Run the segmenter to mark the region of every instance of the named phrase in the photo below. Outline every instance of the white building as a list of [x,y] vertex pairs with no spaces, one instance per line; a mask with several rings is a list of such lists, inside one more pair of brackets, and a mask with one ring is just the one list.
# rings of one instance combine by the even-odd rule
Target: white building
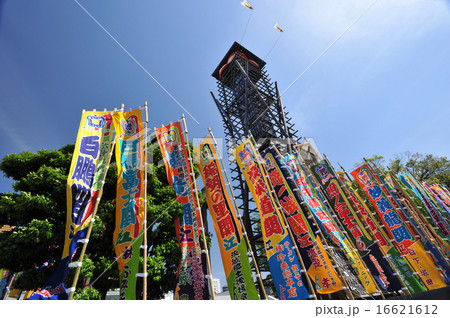
[[212,279],[214,292],[216,294],[218,294],[222,292],[222,289],[220,285],[220,279],[218,278],[214,278]]

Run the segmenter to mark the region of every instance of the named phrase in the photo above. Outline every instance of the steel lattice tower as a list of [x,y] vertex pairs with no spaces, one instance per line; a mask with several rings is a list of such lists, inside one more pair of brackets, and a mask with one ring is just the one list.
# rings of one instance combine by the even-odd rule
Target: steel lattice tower
[[240,172],[233,156],[232,151],[250,131],[255,140],[260,151],[266,147],[271,140],[282,153],[291,152],[291,145],[298,143],[298,139],[291,123],[284,110],[276,83],[272,83],[264,67],[266,63],[261,59],[235,41],[211,76],[217,79],[218,99],[210,92],[222,116],[228,150],[232,184],[239,208],[242,213],[245,227],[255,255],[256,260],[261,271],[270,271],[265,255],[264,245],[260,225],[260,216],[246,183]]

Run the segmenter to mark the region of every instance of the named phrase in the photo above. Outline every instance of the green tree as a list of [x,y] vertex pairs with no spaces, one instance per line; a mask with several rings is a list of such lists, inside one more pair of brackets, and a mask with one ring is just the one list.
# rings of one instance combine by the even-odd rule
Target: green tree
[[365,158],[361,161],[354,164],[355,168],[360,166],[366,163],[367,162],[372,165],[373,165],[382,170],[385,170],[384,163],[384,157],[379,155],[378,155],[375,154],[370,157]]
[[[13,287],[28,290],[39,288],[54,271],[61,258],[64,241],[66,218],[66,182],[74,149],[74,145],[68,145],[58,150],[41,150],[35,153],[25,152],[5,156],[0,163],[0,169],[5,176],[14,180],[13,188],[16,193],[0,193],[0,224],[12,225],[14,230],[0,233],[0,268],[23,273],[14,283]],[[148,272],[148,288],[147,293],[149,299],[158,299],[175,286],[175,277],[181,254],[176,237],[174,222],[175,218],[182,213],[181,205],[173,201],[175,193],[168,184],[165,169],[159,147],[155,146],[150,148],[154,164],[150,165],[148,177],[148,237],[149,255],[147,264]],[[115,223],[116,167],[112,161],[107,175],[102,197],[94,224],[87,251],[87,261],[83,266],[77,288],[77,299],[103,299],[109,289],[118,287],[118,271],[112,242]],[[87,292],[82,290],[88,281],[95,290]],[[70,272],[68,278],[69,285],[74,273]],[[74,260],[79,258],[75,255]]]

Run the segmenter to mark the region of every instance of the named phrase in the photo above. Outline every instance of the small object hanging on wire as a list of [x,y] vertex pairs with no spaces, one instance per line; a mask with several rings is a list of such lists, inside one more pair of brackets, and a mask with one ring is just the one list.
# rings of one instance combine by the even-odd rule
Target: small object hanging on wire
[[250,9],[253,10],[253,8],[249,3],[248,1],[244,0],[245,1],[241,2],[241,5],[245,6],[245,7]]
[[278,24],[277,22],[274,26],[274,28],[280,31],[280,32],[284,32],[284,31]]

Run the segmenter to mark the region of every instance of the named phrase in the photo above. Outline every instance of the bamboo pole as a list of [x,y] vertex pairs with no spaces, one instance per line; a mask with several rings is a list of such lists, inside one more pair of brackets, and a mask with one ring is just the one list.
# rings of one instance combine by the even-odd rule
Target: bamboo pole
[[268,299],[263,283],[261,274],[249,240],[244,224],[242,220],[242,216],[240,214],[236,199],[234,195],[228,175],[223,162],[221,154],[219,152],[217,143],[211,128],[208,128],[210,134],[216,151],[218,155],[221,166],[227,181],[227,185],[233,199],[234,206],[237,213],[240,224],[243,231],[242,236],[243,234],[247,247],[247,248],[251,255],[252,260],[255,266],[255,271],[257,276],[258,284],[260,285],[260,289],[264,297],[264,299]]
[[212,274],[207,242],[206,240],[202,214],[200,207],[200,203],[198,195],[198,191],[196,182],[195,177],[193,162],[189,145],[188,140],[188,132],[184,114],[182,114],[182,119],[184,127],[184,131],[186,139],[185,140],[185,147],[187,148],[190,165],[191,175],[193,180],[192,180],[194,188],[195,198],[197,202],[196,210],[200,216],[200,224],[202,235],[202,240],[204,245],[207,265],[207,272],[208,272],[211,294],[212,299],[215,300],[215,295],[212,278]]
[[[298,258],[305,273],[305,277],[311,293],[310,296],[317,301],[317,297],[315,293],[315,289],[311,282],[302,258],[299,252],[297,244],[290,227],[287,221],[281,205],[277,197],[274,194],[273,196],[274,203],[277,205],[277,208],[280,212],[282,218],[285,224],[285,227],[288,231],[291,240],[295,247],[295,252]],[[257,156],[258,164],[262,167],[264,176],[264,181],[268,185],[268,189],[273,195],[274,190],[270,182],[266,181],[268,174],[264,164],[260,164],[259,159],[261,157],[258,151],[255,146],[255,151]],[[252,141],[254,145],[257,145],[253,137],[249,131],[249,133]]]
[[147,256],[148,252],[147,231],[147,190],[148,182],[147,169],[148,147],[147,143],[148,125],[148,105],[146,100],[144,106],[145,111],[144,144],[144,189],[143,193],[144,197],[144,206],[143,229],[143,275],[144,273],[143,282],[143,300],[147,300]]

